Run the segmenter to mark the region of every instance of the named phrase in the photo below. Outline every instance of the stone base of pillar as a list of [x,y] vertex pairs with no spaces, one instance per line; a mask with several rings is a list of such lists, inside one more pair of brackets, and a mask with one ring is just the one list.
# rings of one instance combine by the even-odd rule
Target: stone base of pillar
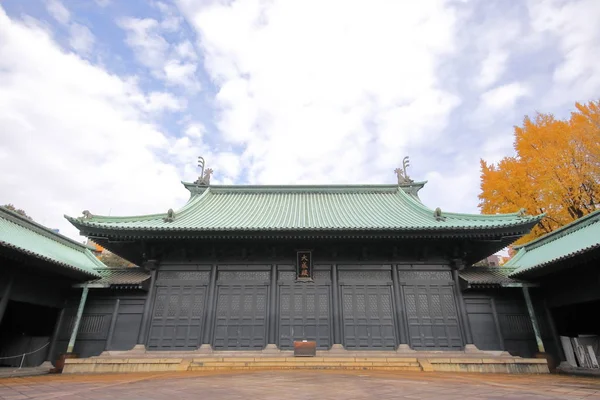
[[212,344],[202,344],[196,351],[196,353],[205,354],[211,354],[213,353],[213,349],[211,345]]
[[333,344],[330,350],[328,351],[331,353],[337,353],[346,352],[346,350],[343,346],[342,344]]
[[409,345],[407,344],[400,344],[397,349],[396,351],[399,353],[412,353],[416,352],[415,350],[411,349]]
[[279,348],[278,348],[276,344],[267,344],[265,348],[261,351],[264,353],[279,353],[281,352]]
[[474,344],[466,344],[465,347],[464,352],[467,353],[478,353],[482,352],[481,350],[477,348]]
[[132,349],[127,352],[138,353],[146,353],[146,348],[144,344],[136,344]]

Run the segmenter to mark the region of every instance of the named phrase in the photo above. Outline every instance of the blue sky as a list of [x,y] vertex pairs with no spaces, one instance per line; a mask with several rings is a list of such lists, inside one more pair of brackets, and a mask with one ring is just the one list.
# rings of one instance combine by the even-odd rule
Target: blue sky
[[382,1],[246,0],[115,1],[4,0],[0,5],[0,203],[24,208],[37,221],[80,239],[62,215],[80,215],[83,209],[99,215],[127,215],[161,212],[184,205],[188,194],[179,182],[197,179],[196,158],[202,154],[213,171],[214,184],[394,183],[394,170],[408,154],[411,158],[411,178],[429,181],[421,193],[424,204],[450,211],[478,213],[479,158],[494,162],[512,153],[513,126],[537,111],[568,117],[576,101],[597,100],[600,86],[600,28],[600,1],[503,1],[435,0],[415,2]]

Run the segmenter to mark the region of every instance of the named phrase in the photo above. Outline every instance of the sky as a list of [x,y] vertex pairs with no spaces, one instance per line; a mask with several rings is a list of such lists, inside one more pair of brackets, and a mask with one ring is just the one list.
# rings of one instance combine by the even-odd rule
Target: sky
[[96,215],[135,215],[165,212],[183,206],[190,195],[180,183],[198,178],[197,156],[203,156],[213,172],[212,184],[379,184],[396,182],[395,170],[406,156],[410,157],[409,177],[417,181],[429,181],[419,195],[427,206],[453,212],[479,213],[480,158],[492,163],[513,154],[513,126],[521,124],[524,116],[542,112],[567,118],[576,103],[598,99],[600,91],[600,0],[547,1],[441,0],[406,1],[378,0],[234,0],[120,1],[0,0],[0,204],[10,203],[25,210],[36,221],[80,241],[84,240],[62,215],[80,216],[85,209]]

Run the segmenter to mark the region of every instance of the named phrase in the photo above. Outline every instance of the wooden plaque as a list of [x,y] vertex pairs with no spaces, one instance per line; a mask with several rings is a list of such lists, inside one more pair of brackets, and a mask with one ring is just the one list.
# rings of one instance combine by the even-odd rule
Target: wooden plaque
[[312,357],[316,356],[316,341],[294,341],[294,356],[299,357]]

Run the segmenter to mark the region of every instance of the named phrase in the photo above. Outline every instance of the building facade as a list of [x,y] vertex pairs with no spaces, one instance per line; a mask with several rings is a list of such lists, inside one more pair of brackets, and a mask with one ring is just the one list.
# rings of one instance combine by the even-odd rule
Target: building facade
[[[450,213],[424,206],[417,195],[425,182],[413,182],[398,170],[398,185],[232,186],[211,185],[209,171],[196,182],[183,184],[190,192],[190,199],[181,209],[160,214],[126,217],[96,216],[87,211],[79,218],[67,217],[82,233],[109,250],[144,268],[149,277],[145,284],[147,291],[114,291],[100,285],[87,307],[96,307],[108,322],[110,315],[121,316],[124,295],[132,316],[128,326],[118,327],[106,322],[84,325],[104,327],[95,351],[83,350],[84,355],[95,355],[102,349],[127,349],[136,335],[136,345],[151,351],[291,350],[295,341],[316,341],[318,349],[377,350],[462,350],[479,347],[494,350],[512,348],[521,353],[535,351],[535,337],[528,331],[513,339],[506,331],[519,331],[518,322],[530,323],[522,294],[515,289],[520,283],[481,285],[462,276],[467,266],[503,248],[528,232],[541,219],[519,213],[500,215],[478,215]],[[129,331],[128,340],[113,340],[124,329]],[[82,332],[78,343],[94,342]]]

